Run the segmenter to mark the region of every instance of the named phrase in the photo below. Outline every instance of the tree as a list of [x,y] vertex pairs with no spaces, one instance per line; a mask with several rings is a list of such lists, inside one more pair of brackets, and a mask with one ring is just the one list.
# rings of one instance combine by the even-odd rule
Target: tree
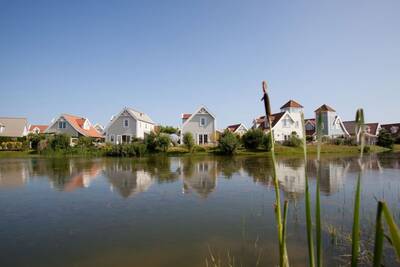
[[272,144],[271,143],[271,135],[269,132],[268,134],[264,134],[261,141],[261,145],[265,151],[271,151]]
[[243,143],[246,149],[256,149],[260,146],[264,133],[261,129],[251,129],[244,134],[242,138]]
[[239,146],[239,142],[237,138],[234,134],[229,131],[225,131],[219,141],[218,147],[222,153],[230,155],[235,154]]
[[172,134],[176,134],[178,130],[178,129],[171,126],[159,126],[159,132],[161,133]]
[[187,147],[190,152],[192,152],[193,149],[195,144],[193,136],[190,132],[183,134],[183,144]]
[[166,152],[167,152],[169,147],[170,147],[171,141],[168,135],[166,134],[160,134],[157,139],[157,146],[161,151]]
[[152,132],[146,136],[145,139],[145,143],[148,151],[153,152],[157,151],[157,134],[153,132]]
[[60,135],[55,135],[50,139],[49,144],[51,149],[55,151],[56,150],[61,150],[66,149],[70,147],[70,138],[68,135],[64,134],[58,134]]
[[379,132],[378,136],[377,145],[391,149],[392,149],[395,142],[394,138],[392,136],[387,130],[383,129]]

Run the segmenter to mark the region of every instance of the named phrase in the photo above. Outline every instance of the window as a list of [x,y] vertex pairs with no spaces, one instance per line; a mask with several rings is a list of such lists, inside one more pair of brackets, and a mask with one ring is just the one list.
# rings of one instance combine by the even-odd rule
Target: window
[[58,125],[59,127],[59,129],[65,129],[66,127],[66,121],[59,121]]
[[117,144],[121,144],[122,140],[122,139],[121,135],[117,135]]
[[201,117],[200,120],[200,126],[205,126],[207,122],[206,123],[206,118],[205,117]]
[[203,144],[203,135],[201,134],[199,134],[198,138],[199,136],[199,144]]
[[204,144],[208,144],[208,134],[199,134],[198,137],[198,144],[200,145]]
[[114,135],[110,135],[110,142],[114,143]]
[[125,128],[128,128],[129,126],[129,120],[128,119],[124,119],[123,124]]
[[203,140],[204,144],[208,144],[208,136],[206,133],[203,137]]

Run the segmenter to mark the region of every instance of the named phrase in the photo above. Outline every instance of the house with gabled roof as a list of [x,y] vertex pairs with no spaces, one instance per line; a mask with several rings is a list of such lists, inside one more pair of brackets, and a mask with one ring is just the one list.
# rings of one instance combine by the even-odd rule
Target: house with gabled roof
[[58,118],[54,119],[49,126],[45,131],[45,133],[64,134],[71,136],[71,138],[78,138],[82,136],[94,138],[98,139],[103,138],[101,134],[97,131],[88,119],[84,117],[68,114],[61,114]]
[[29,133],[38,134],[44,133],[45,131],[48,127],[48,125],[30,125],[29,128]]
[[[271,123],[275,141],[282,142],[288,140],[292,134],[292,133],[296,133],[299,138],[303,138],[302,124],[302,120],[303,106],[294,100],[290,100],[280,108],[282,112],[271,114]],[[253,129],[259,128],[263,130],[268,133],[270,129],[269,124],[264,115],[260,117],[253,120]]]
[[315,117],[317,122],[320,115],[322,118],[322,135],[327,136],[332,138],[343,137],[349,137],[350,135],[347,131],[341,119],[337,114],[335,110],[329,106],[325,104],[315,110],[316,117]]
[[304,124],[305,122],[305,127],[306,135],[307,137],[311,137],[315,135],[316,131],[316,122],[315,118],[311,118],[313,119],[305,119]]
[[[376,143],[379,132],[381,129],[380,123],[368,123],[364,124],[364,134],[365,140],[367,145],[372,145]],[[360,128],[356,133],[356,122],[354,121],[344,121],[343,124],[345,127],[350,136],[355,137],[359,141],[361,130]]]
[[104,130],[104,134],[106,141],[114,144],[129,143],[135,138],[143,139],[147,135],[154,131],[155,124],[153,120],[145,113],[131,108],[125,107],[115,116],[113,116],[108,124]]
[[0,117],[0,137],[9,137],[14,138],[26,136],[29,132],[29,127],[28,122],[26,118],[12,117]]
[[196,144],[200,145],[215,144],[216,142],[216,117],[204,106],[200,106],[194,113],[190,114],[186,113],[182,114],[181,139],[183,138],[184,134],[189,132],[192,133],[194,139]]
[[226,130],[228,130],[228,131],[238,135],[241,136],[243,136],[248,130],[246,126],[244,124],[240,123],[239,124],[235,124],[227,126]]
[[382,123],[381,128],[384,129],[389,132],[392,136],[392,137],[396,138],[400,137],[400,123],[392,123],[390,124],[383,124]]

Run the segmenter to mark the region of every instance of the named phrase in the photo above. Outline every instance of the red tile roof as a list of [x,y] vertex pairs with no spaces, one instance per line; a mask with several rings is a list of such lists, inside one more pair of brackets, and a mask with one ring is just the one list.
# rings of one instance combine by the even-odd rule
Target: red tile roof
[[182,119],[187,119],[193,114],[182,114]]
[[[279,113],[271,114],[272,127],[274,127],[281,118],[285,113],[286,112],[281,112]],[[257,124],[261,124],[258,127],[258,128],[263,129],[269,129],[269,127],[266,128],[265,125],[265,116],[262,116],[258,118],[257,117],[256,122]]]
[[295,108],[302,108],[304,107],[297,102],[293,100],[289,100],[288,102],[281,107],[281,109],[292,107]]
[[30,125],[29,130],[29,132],[33,132],[34,129],[37,128],[39,129],[39,133],[43,133],[48,127],[48,125]]
[[235,125],[231,125],[227,126],[227,128],[230,132],[234,132],[239,128],[241,124],[233,124]]
[[85,136],[90,137],[96,138],[100,138],[104,137],[90,124],[89,129],[87,129],[87,130],[83,128],[84,124],[87,119],[85,118],[80,117],[72,115],[66,114],[61,115],[80,133]]
[[328,112],[328,111],[332,112],[336,112],[334,109],[325,104],[323,105],[316,110],[315,111],[316,113],[323,112]]
[[305,119],[305,124],[308,123],[310,123],[315,126],[316,124],[316,119]]

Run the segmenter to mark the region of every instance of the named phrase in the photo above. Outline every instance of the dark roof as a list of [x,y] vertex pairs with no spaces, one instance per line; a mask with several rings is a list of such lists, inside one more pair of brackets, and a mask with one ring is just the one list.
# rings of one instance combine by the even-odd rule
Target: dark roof
[[388,131],[393,134],[400,134],[400,123],[394,123],[390,124],[385,124],[381,125],[382,128]]
[[[286,112],[281,112],[279,113],[271,114],[272,127],[274,127],[281,118],[285,113]],[[263,129],[267,129],[270,127],[266,128],[265,125],[265,116],[262,116],[258,118],[257,117],[256,122],[261,125],[259,125],[258,128]]]
[[[347,131],[350,135],[355,135],[356,123],[355,121],[346,121],[342,123],[345,127]],[[366,123],[365,125],[367,128],[367,133],[374,135],[376,135],[379,133],[377,132],[379,125],[379,123]],[[368,129],[369,127],[369,131]]]
[[231,125],[227,126],[227,129],[232,132],[234,132],[239,128],[241,124],[233,124],[235,125]]
[[314,119],[305,119],[305,124],[309,122],[310,123],[315,126],[316,124],[316,119],[312,118]]
[[293,100],[289,100],[288,102],[281,107],[281,109],[292,107],[295,108],[303,108],[303,106],[297,102]]
[[182,119],[187,119],[193,114],[182,114]]
[[315,111],[316,113],[323,112],[336,112],[334,109],[325,104],[323,105],[316,110]]

